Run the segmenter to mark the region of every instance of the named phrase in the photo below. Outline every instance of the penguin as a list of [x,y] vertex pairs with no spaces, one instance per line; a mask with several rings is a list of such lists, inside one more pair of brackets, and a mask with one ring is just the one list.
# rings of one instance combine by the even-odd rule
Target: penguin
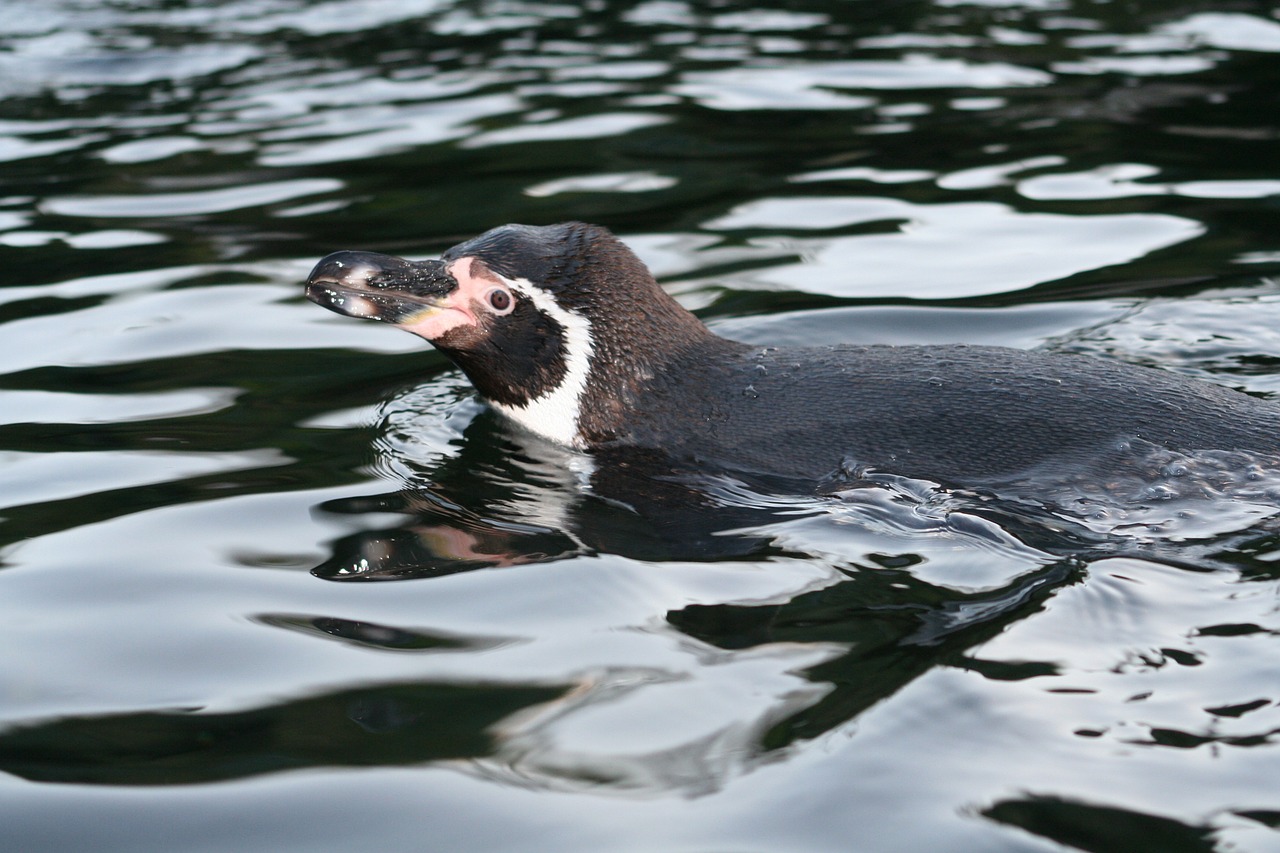
[[341,314],[389,323],[425,339],[456,363],[488,404],[520,427],[559,444],[600,456],[623,450],[658,455],[687,468],[822,484],[879,473],[962,487],[1015,481],[1043,471],[1107,470],[1119,459],[1129,461],[1214,450],[1280,460],[1280,405],[1230,389],[1160,370],[1084,356],[975,345],[847,345],[800,347],[756,346],[718,336],[662,289],[640,259],[604,227],[570,221],[550,226],[502,225],[450,249],[437,260],[413,261],[368,252],[340,251],[321,259],[305,282],[308,299]]

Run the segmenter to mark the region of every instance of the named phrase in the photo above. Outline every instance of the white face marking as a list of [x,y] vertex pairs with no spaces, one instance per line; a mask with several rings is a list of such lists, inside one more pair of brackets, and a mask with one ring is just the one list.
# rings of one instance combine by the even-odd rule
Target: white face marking
[[536,308],[554,319],[564,330],[563,349],[566,369],[560,385],[549,392],[531,400],[522,407],[492,403],[493,407],[531,431],[558,443],[575,447],[584,446],[577,428],[581,402],[590,370],[593,345],[591,326],[586,317],[562,307],[548,294],[525,279],[510,279],[494,274],[514,292],[530,300]]

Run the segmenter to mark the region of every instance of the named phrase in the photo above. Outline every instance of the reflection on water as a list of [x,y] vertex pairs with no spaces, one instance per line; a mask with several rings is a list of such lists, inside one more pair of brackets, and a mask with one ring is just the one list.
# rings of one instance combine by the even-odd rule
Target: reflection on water
[[564,849],[1265,849],[1277,843],[1277,542],[1271,471],[1224,454],[1162,460],[1155,479],[1123,495],[1072,482],[1017,493],[963,492],[888,477],[815,496],[652,468],[651,460],[593,459],[529,441],[480,408],[445,360],[405,335],[332,317],[302,301],[298,282],[318,257],[341,247],[426,256],[502,222],[598,221],[623,236],[680,299],[727,334],[761,344],[964,341],[1081,352],[1178,371],[1266,396],[1278,392],[1276,114],[1280,8],[1157,3],[926,0],[891,4],[558,3],[505,0],[234,0],[217,4],[11,0],[0,11],[0,324],[0,474],[1,799],[7,849],[173,850],[178,832],[219,849],[333,848]]
[[[705,225],[719,231],[779,229],[830,231],[856,228],[872,232],[852,237],[786,238],[785,246],[799,256],[797,263],[777,265],[743,278],[764,286],[843,296],[894,296],[924,299],[962,298],[1021,290],[1047,279],[1056,279],[1129,261],[1165,246],[1194,238],[1204,231],[1196,222],[1162,215],[1076,216],[1019,213],[1003,205],[981,202],[920,206],[899,200],[861,196],[826,199],[776,197],[744,205]],[[975,256],[966,248],[987,235],[1000,235],[991,252]],[[779,241],[764,237],[765,246]]]
[[469,689],[452,685],[396,685],[307,698],[281,707],[231,714],[194,714],[187,710],[65,720],[42,726],[16,729],[4,737],[4,770],[34,781],[123,785],[166,785],[198,783],[315,766],[412,764],[489,752],[487,728],[531,703],[553,699],[557,691],[550,688]]

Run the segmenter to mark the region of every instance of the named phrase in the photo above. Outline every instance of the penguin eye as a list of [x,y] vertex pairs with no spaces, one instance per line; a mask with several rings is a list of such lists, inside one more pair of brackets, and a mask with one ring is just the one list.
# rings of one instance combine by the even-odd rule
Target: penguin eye
[[509,313],[513,307],[513,301],[512,294],[507,290],[503,288],[493,288],[487,293],[486,298],[488,304],[496,314],[503,315]]

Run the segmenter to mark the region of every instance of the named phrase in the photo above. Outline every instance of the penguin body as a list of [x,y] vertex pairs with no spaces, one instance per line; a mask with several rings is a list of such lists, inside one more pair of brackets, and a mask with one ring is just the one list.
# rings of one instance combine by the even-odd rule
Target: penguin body
[[844,346],[801,348],[757,347],[719,337],[662,290],[638,258],[607,230],[579,222],[541,227],[510,225],[493,229],[446,252],[439,261],[412,262],[368,253],[338,252],[320,261],[307,282],[308,298],[339,313],[389,322],[426,338],[458,364],[486,401],[517,423],[551,440],[593,453],[630,448],[659,452],[682,465],[818,482],[856,472],[879,472],[965,485],[1004,481],[1043,467],[1083,468],[1137,445],[1181,452],[1236,451],[1280,458],[1280,406],[1232,390],[1167,372],[1085,357],[981,346]]

